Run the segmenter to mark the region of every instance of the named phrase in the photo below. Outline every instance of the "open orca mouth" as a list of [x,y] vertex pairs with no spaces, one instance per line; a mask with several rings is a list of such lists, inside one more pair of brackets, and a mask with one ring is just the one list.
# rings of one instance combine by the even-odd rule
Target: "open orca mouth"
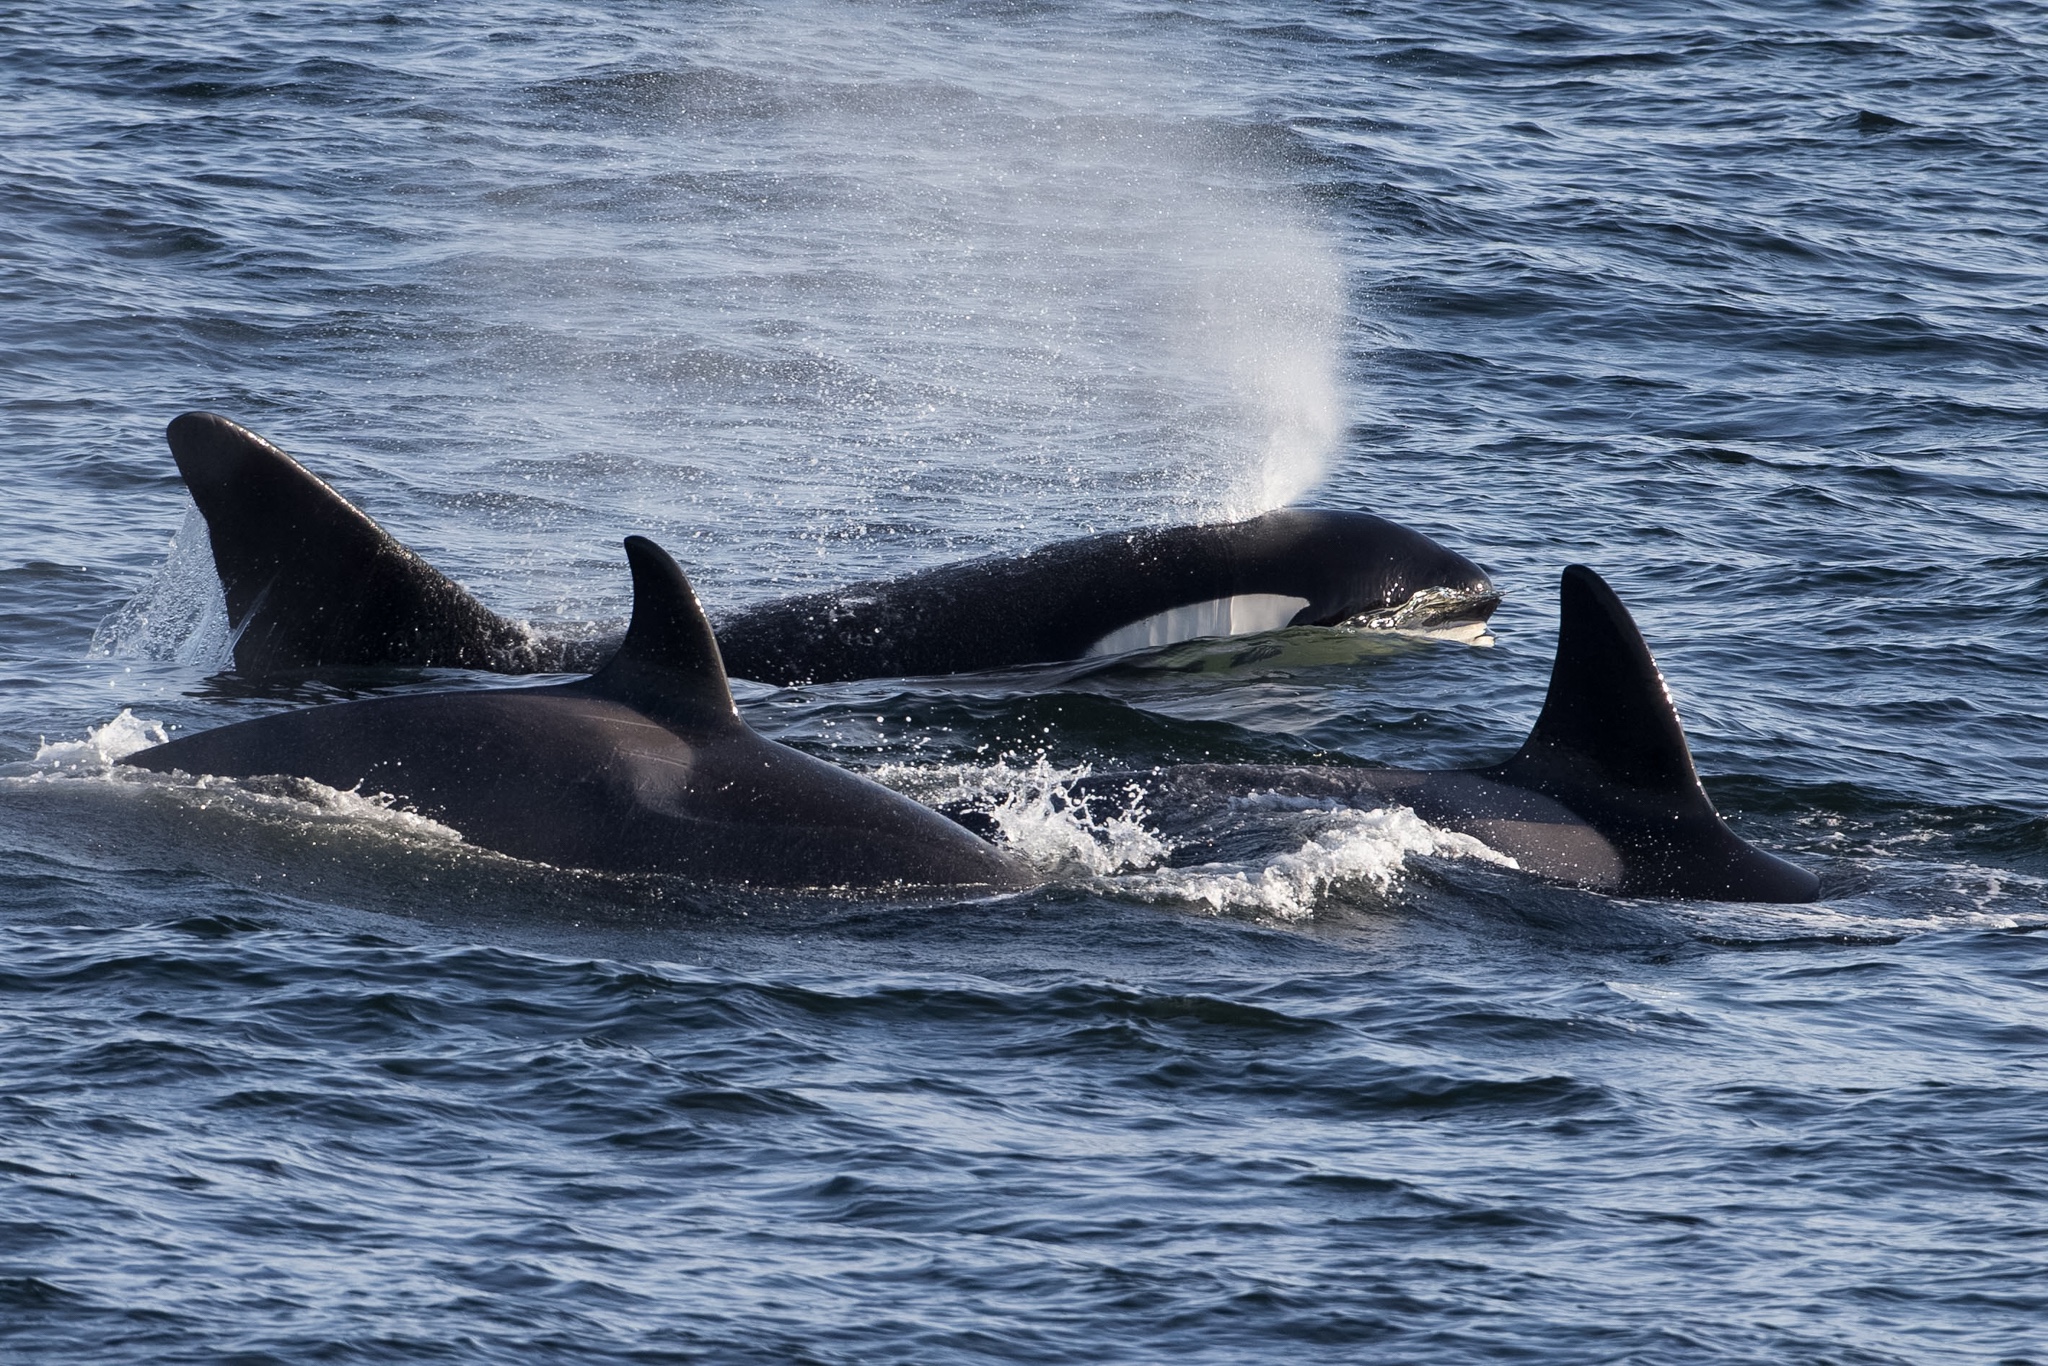
[[1430,587],[1418,591],[1400,605],[1362,613],[1334,624],[1340,629],[1358,630],[1439,632],[1458,626],[1483,626],[1503,600],[1498,589],[1458,589],[1442,587]]

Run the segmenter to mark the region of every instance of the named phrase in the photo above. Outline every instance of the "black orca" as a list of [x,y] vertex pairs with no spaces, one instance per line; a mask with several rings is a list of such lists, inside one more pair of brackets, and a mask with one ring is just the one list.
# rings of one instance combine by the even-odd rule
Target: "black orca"
[[[1061,543],[1020,556],[988,558],[765,604],[723,617],[718,631],[732,675],[785,686],[875,677],[940,675],[1077,659],[1193,638],[1304,625],[1333,625],[1375,615],[1404,622],[1484,621],[1499,598],[1479,567],[1417,532],[1363,513],[1286,510],[1234,523],[1110,533]],[[447,666],[511,673],[588,671],[611,653],[616,637],[545,637],[491,612],[284,452],[224,417],[195,411],[176,418],[166,432],[173,455],[206,522],[235,640],[235,667],[250,674],[355,666]]]
[[634,581],[633,618],[615,655],[595,675],[566,684],[386,697],[293,711],[210,730],[135,753],[123,762],[155,770],[237,777],[285,774],[340,789],[389,794],[486,849],[566,868],[679,875],[705,881],[780,887],[968,886],[1002,891],[1033,880],[994,846],[926,807],[863,778],[754,734],[735,709],[715,636],[679,566],[653,542],[635,536],[625,542]]
[[1364,807],[1399,803],[1437,827],[1469,834],[1537,877],[1619,895],[1788,903],[1813,901],[1820,893],[1816,876],[1743,841],[1726,826],[1701,786],[1669,691],[1640,632],[1614,591],[1591,569],[1574,565],[1562,572],[1560,634],[1546,701],[1532,731],[1514,757],[1486,769],[1443,772],[1341,767],[1190,765],[1144,773],[1102,773],[1078,785],[1074,796],[1094,807],[1141,799],[1155,818],[1167,810],[1200,816],[1259,791]]
[[[635,590],[634,614],[618,653],[593,676],[567,684],[388,697],[289,712],[186,737],[130,755],[124,762],[156,770],[239,777],[279,774],[309,778],[337,789],[387,793],[499,852],[569,868],[665,873],[770,886],[1029,886],[1032,876],[964,827],[877,785],[755,735],[736,714],[713,631],[679,567],[649,540],[627,539]],[[1195,764],[1147,774],[1101,774],[1075,788],[1075,799],[1096,804],[1140,792],[1149,807],[1211,808],[1265,790],[1364,805],[1402,804],[1438,826],[1471,834],[1537,876],[1614,894],[1786,902],[1815,899],[1815,876],[1746,843],[1726,827],[1700,785],[1670,696],[1642,637],[1613,591],[1591,570],[1575,565],[1563,572],[1559,642],[1545,705],[1520,752],[1502,764],[1470,772]]]

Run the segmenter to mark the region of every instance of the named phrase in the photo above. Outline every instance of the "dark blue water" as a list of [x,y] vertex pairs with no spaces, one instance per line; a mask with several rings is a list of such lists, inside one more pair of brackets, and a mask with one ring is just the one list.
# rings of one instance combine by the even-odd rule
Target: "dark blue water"
[[[1925,1363],[2047,1360],[2048,710],[2048,17],[2025,3],[1573,6],[1386,4],[483,4],[255,8],[219,3],[0,7],[0,653],[0,1357],[36,1361],[1221,1361]],[[194,407],[219,409],[289,448],[497,608],[549,624],[622,612],[624,534],[663,540],[718,607],[1102,529],[1309,503],[1382,512],[1472,555],[1508,588],[1495,643],[1311,640],[1257,664],[740,690],[757,728],[933,800],[980,799],[1051,881],[1031,896],[953,906],[720,893],[516,865],[360,796],[112,775],[104,762],[157,726],[198,728],[339,694],[255,689],[221,674],[218,608],[160,429]],[[1179,760],[1488,762],[1520,742],[1548,678],[1557,569],[1580,560],[1609,576],[1657,649],[1713,796],[1742,834],[1820,871],[1825,899],[1803,909],[1619,900],[1538,885],[1396,812],[1247,811],[1225,840],[1173,849],[1142,821],[1087,827],[1049,798],[1081,771]]]

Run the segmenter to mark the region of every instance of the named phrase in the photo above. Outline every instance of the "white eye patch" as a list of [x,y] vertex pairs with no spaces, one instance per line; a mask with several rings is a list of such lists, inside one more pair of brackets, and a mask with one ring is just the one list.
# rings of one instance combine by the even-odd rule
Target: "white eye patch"
[[1176,607],[1122,626],[1096,641],[1084,654],[1084,658],[1104,657],[1141,649],[1161,647],[1197,638],[1242,635],[1284,628],[1310,600],[1299,597],[1274,594],[1245,594]]

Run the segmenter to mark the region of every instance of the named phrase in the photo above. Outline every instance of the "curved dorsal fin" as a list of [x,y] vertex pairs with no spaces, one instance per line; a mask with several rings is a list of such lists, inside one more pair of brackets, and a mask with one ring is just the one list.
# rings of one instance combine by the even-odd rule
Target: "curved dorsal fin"
[[165,436],[188,489],[207,522],[211,549],[235,636],[236,667],[249,673],[339,666],[434,665],[488,668],[518,665],[531,650],[523,633],[389,536],[377,524],[279,448],[223,416],[189,411],[170,422]]
[[660,721],[697,725],[740,723],[715,635],[682,569],[662,548],[647,538],[629,535],[624,542],[633,578],[634,604],[626,636],[610,661],[589,679],[569,686],[629,704]]
[[1819,893],[1815,875],[1750,845],[1725,826],[1700,783],[1673,702],[1641,633],[1613,590],[1592,570],[1575,565],[1564,570],[1560,587],[1560,633],[1548,694],[1534,728],[1514,758],[1480,775],[1537,792],[1563,804],[1614,845],[1624,862],[1620,892],[1635,895],[1671,895],[1779,902],[1811,902]]
[[1701,787],[1676,710],[1654,658],[1629,613],[1611,588],[1593,570],[1574,564],[1563,571],[1560,586],[1560,627],[1555,659],[1543,710],[1519,753],[1505,767],[1569,767],[1605,785],[1695,797],[1700,808],[1712,809]]

